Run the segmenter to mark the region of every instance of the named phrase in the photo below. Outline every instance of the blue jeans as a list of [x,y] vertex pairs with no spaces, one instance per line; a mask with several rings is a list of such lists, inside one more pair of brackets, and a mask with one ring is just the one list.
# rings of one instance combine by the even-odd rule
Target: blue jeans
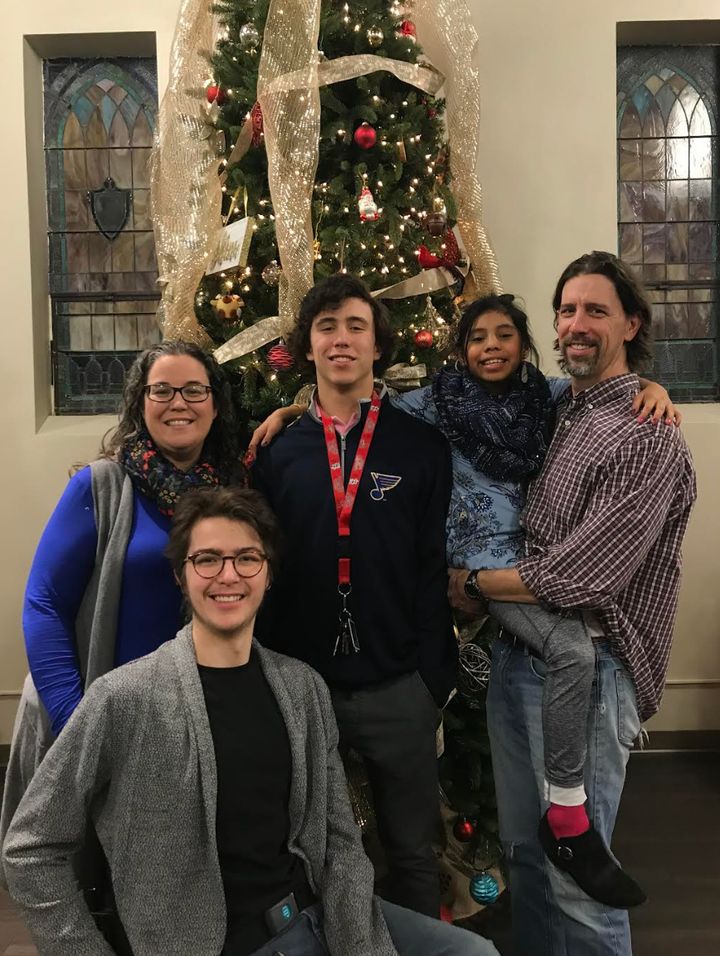
[[[500,956],[492,943],[477,935],[465,930],[381,900],[382,911],[393,942],[400,956]],[[322,907],[320,903],[305,909],[293,925],[255,952],[252,956],[327,956],[328,951],[322,927]],[[337,956],[353,956],[349,953]]]
[[[628,912],[610,908],[591,899],[566,875],[548,861],[537,838],[539,820],[549,805],[543,799],[544,759],[542,729],[542,710],[545,666],[541,660],[517,648],[495,640],[492,651],[492,662],[487,707],[501,836],[509,867],[514,945],[516,953],[549,956],[632,956]],[[634,689],[629,674],[605,641],[596,645],[596,661],[588,729],[588,748],[585,776],[589,815],[595,827],[609,847],[621,795],[630,750],[640,728]]]

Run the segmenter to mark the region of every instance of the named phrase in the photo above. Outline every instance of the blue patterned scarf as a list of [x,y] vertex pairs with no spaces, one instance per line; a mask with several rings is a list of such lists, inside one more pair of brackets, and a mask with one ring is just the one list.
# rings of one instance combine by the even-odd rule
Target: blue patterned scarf
[[154,502],[162,514],[172,516],[181,494],[191,488],[218,485],[222,483],[216,467],[205,458],[201,459],[187,471],[179,469],[162,455],[147,431],[143,429],[135,440],[125,445],[120,451],[119,460],[131,478],[135,487]]
[[449,366],[441,369],[432,381],[432,391],[439,418],[440,428],[449,440],[477,470],[497,480],[528,481],[540,472],[551,438],[554,425],[554,408],[548,384],[541,372],[532,364],[524,363],[512,377],[509,389],[502,393],[491,393],[463,367],[459,370]]

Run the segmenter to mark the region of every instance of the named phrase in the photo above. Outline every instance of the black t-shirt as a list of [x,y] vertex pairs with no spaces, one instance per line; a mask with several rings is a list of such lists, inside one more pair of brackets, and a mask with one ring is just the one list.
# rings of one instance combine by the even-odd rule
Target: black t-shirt
[[288,851],[290,794],[292,766],[288,735],[280,709],[263,673],[256,654],[252,653],[247,665],[229,668],[215,668],[198,665],[215,751],[218,782],[216,829],[219,859],[226,900],[228,923],[223,956],[246,956],[262,946],[271,938],[264,919],[265,911],[294,890],[300,909],[314,900],[300,859]]

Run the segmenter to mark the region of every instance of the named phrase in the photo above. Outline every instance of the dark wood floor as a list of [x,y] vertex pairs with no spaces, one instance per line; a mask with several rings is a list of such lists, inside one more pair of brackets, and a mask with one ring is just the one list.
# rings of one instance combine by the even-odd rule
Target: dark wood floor
[[[613,846],[618,857],[647,892],[649,902],[631,912],[634,956],[678,956],[686,953],[695,956],[720,956],[720,753],[671,754],[646,752],[632,756]],[[509,906],[501,905],[497,913],[488,910],[480,916],[482,933],[492,938],[503,956],[516,956],[511,945]]]
[[[619,857],[648,892],[649,902],[632,913],[634,956],[675,956],[686,953],[695,956],[720,956],[720,753],[665,754],[649,752],[631,758],[625,795],[618,822],[614,846]],[[7,895],[0,891],[0,956],[35,956],[36,952]],[[514,956],[509,939],[509,912],[505,904],[486,912],[482,932],[494,939],[502,956]]]

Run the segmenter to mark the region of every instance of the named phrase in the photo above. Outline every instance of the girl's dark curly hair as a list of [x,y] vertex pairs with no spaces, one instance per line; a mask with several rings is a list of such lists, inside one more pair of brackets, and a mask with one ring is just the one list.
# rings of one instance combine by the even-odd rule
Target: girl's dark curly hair
[[145,425],[143,412],[145,397],[144,389],[150,369],[158,359],[164,356],[188,356],[196,360],[205,368],[212,391],[212,397],[217,413],[204,444],[203,452],[218,469],[224,484],[241,480],[243,473],[238,440],[238,427],[229,384],[224,373],[214,357],[193,343],[181,341],[165,341],[146,350],[139,355],[127,373],[119,413],[119,422],[115,429],[104,435],[98,457],[115,459],[124,447],[135,440]]

